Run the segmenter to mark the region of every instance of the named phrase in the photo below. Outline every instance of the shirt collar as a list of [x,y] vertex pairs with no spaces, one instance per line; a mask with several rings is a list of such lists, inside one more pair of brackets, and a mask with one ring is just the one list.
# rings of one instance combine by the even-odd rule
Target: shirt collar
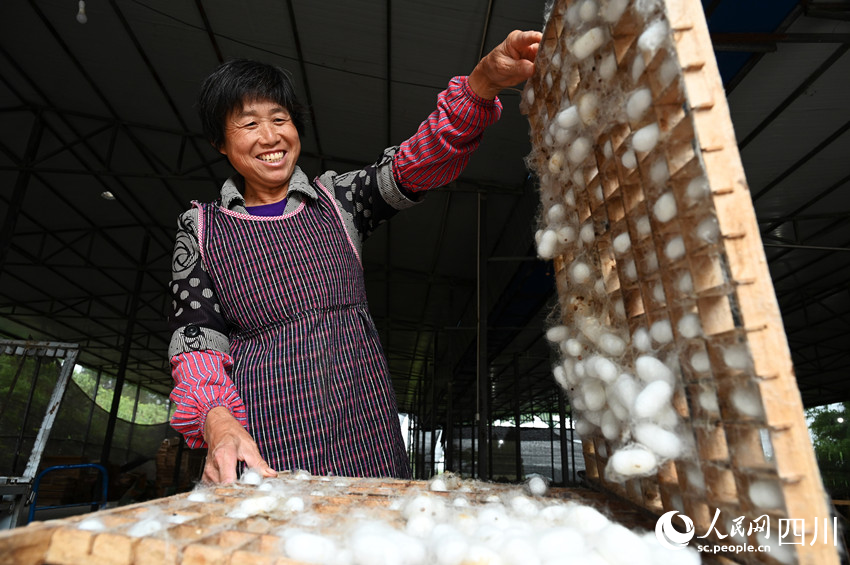
[[[245,213],[244,184],[244,178],[240,175],[234,174],[223,184],[220,194],[222,207],[229,210]],[[303,195],[315,200],[318,196],[305,173],[297,165],[290,179],[288,191],[288,196],[292,196],[296,193]]]

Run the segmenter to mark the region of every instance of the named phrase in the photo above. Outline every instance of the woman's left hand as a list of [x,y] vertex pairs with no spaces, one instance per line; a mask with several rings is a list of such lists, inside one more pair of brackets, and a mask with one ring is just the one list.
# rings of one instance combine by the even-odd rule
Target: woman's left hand
[[468,81],[470,88],[480,97],[491,100],[495,98],[502,89],[513,86],[531,77],[534,71],[534,62],[543,33],[536,31],[523,31],[515,30],[510,33],[505,40],[484,57],[477,65],[469,76]]

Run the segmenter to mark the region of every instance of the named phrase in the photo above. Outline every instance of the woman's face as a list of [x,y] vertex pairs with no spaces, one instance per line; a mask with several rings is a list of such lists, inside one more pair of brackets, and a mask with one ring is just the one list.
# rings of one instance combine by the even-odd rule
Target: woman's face
[[288,111],[275,102],[268,100],[256,100],[245,103],[241,109],[234,109],[225,117],[225,142],[218,150],[226,156],[234,168],[244,177],[246,198],[255,193],[261,193],[279,195],[280,191],[286,192],[300,153],[300,138]]

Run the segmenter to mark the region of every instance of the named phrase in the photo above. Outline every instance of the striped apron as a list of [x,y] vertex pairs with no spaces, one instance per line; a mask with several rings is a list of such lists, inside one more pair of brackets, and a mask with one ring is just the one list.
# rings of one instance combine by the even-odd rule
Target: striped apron
[[213,204],[199,204],[199,245],[230,330],[230,351],[234,361],[231,377],[246,406],[249,430],[267,463],[276,470],[303,469],[317,475],[410,477],[410,469],[401,434],[395,398],[384,353],[368,308],[362,267],[330,194],[317,182],[317,200],[307,198],[295,212],[279,217],[259,217],[237,213]]

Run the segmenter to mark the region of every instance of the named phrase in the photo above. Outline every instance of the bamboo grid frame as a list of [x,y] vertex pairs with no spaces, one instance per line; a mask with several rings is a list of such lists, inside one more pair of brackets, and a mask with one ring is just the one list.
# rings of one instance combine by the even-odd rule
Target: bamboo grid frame
[[[617,23],[605,25],[605,43],[591,56],[578,61],[569,50],[588,26],[573,26],[581,0],[557,0],[549,16],[533,76],[527,84],[522,105],[530,120],[533,149],[528,161],[543,181],[559,185],[554,193],[541,190],[543,211],[571,189],[579,223],[593,222],[596,238],[589,256],[596,274],[604,280],[608,301],[622,301],[623,319],[617,320],[603,300],[576,305],[567,270],[579,252],[579,244],[569,244],[554,258],[563,324],[575,325],[575,309],[591,310],[629,334],[658,320],[670,320],[675,334],[673,342],[657,351],[677,373],[678,381],[673,401],[686,434],[692,434],[696,452],[692,459],[664,462],[655,476],[618,483],[605,479],[604,470],[614,446],[598,430],[582,439],[589,479],[656,514],[677,509],[693,519],[697,533],[707,532],[717,508],[727,520],[743,515],[751,520],[767,513],[775,524],[781,519],[803,519],[806,527],[805,545],[792,545],[792,559],[805,564],[831,564],[839,561],[832,530],[825,544],[819,531],[817,543],[809,545],[816,519],[821,525],[831,515],[810,441],[788,347],[702,6],[695,0],[631,0]],[[639,123],[615,121],[595,125],[598,136],[589,157],[559,177],[551,165],[552,154],[569,148],[553,143],[549,126],[560,110],[603,82],[598,72],[604,55],[616,56],[617,74],[602,88],[621,92],[620,98],[605,95],[609,103],[624,102],[624,95],[644,86],[652,91],[652,108]],[[637,152],[638,167],[629,170],[621,158],[629,150],[632,133],[654,120],[660,128],[659,143],[647,153]],[[749,485],[756,481],[776,481],[784,501],[778,508],[761,508],[749,498]],[[664,21],[669,31],[665,46],[655,51],[638,48],[638,38],[652,22]],[[664,189],[673,191],[679,212],[676,220],[662,223],[652,216],[652,204]],[[682,315],[698,312],[703,334],[688,340],[675,330]],[[690,181],[701,176],[708,180],[709,191],[704,201],[695,205],[686,193]],[[742,390],[760,404],[760,414],[743,414],[735,407],[733,395]],[[699,221],[715,217],[720,236],[713,243],[696,238]],[[662,188],[650,182],[652,162],[665,158],[670,178]],[[667,242],[681,235],[687,253],[675,261],[663,254]],[[618,257],[611,242],[620,233],[629,233],[632,245],[627,255]],[[707,352],[711,369],[699,372],[690,361],[694,352]],[[717,393],[718,410],[706,410],[697,399],[705,391]],[[735,556],[744,562],[777,562],[768,552]],[[732,347],[746,354],[746,364],[723,357]],[[638,229],[638,218],[651,219],[651,233]],[[693,288],[683,291],[678,283],[687,272]],[[646,71],[636,77],[635,59],[642,58]],[[633,259],[637,278],[631,278],[625,269]],[[659,281],[664,291],[661,301],[653,290]],[[675,59],[676,76],[670,77],[669,59]],[[630,348],[625,357],[633,362],[637,352]],[[660,262],[655,270],[645,265]],[[688,481],[695,474],[703,480]],[[659,79],[663,66],[667,76]]]

